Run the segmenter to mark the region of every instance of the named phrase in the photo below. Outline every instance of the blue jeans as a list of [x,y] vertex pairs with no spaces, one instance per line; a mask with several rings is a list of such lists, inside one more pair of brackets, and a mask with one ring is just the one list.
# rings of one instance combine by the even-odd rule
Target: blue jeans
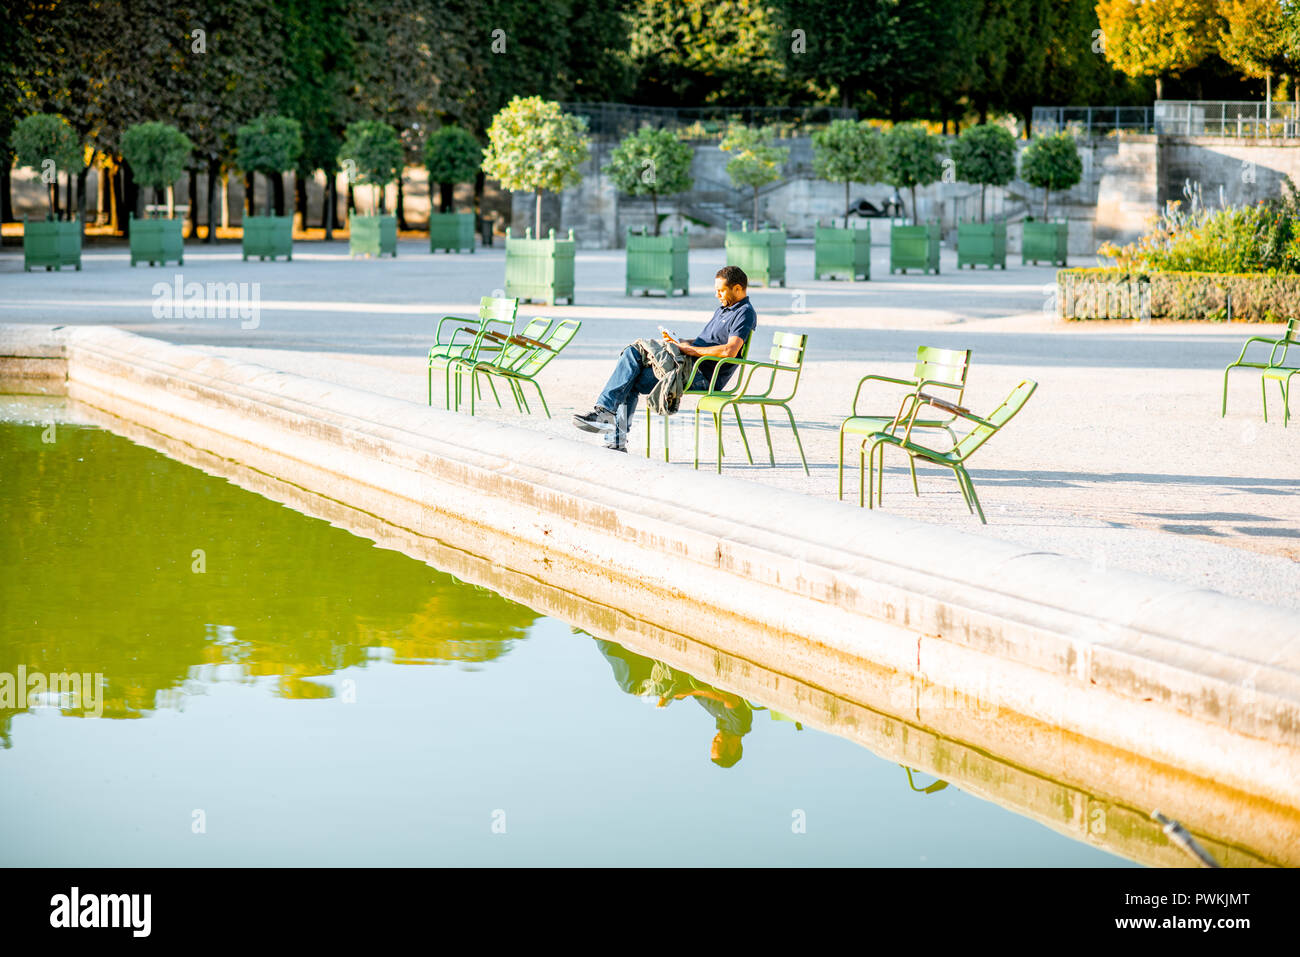
[[[614,370],[597,400],[596,405],[613,413],[618,418],[621,413],[624,432],[619,437],[620,442],[626,438],[626,429],[635,413],[640,396],[650,393],[658,381],[653,367],[643,363],[642,354],[634,345],[628,345],[620,356]],[[708,385],[701,374],[688,387],[694,390],[703,390]]]

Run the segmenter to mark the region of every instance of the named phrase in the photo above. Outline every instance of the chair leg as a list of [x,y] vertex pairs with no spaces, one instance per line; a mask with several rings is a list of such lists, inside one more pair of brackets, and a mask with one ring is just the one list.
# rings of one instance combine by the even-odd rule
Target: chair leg
[[646,405],[646,438],[645,453],[647,460],[651,455],[651,440],[652,418],[648,403]]
[[806,461],[801,442],[793,416],[792,411],[785,405],[780,406],[786,411],[788,416],[804,470],[806,475],[810,477],[810,473]]
[[914,487],[914,494],[919,498],[919,489],[915,465],[915,458],[916,457],[909,455],[909,466],[911,473],[912,483]]
[[1266,381],[1261,375],[1260,383],[1261,381],[1261,391],[1263,403],[1263,408],[1264,422],[1267,423],[1267,406]]
[[1229,366],[1224,373],[1223,393],[1222,398],[1221,417],[1226,417],[1226,408],[1228,381],[1228,375],[1231,370],[1232,366]]
[[[669,416],[663,416],[664,436],[664,440],[663,444],[664,454],[664,460],[666,464],[670,461],[669,448]],[[649,442],[649,437],[647,434],[647,442]]]
[[766,414],[766,406],[760,403],[760,410],[764,427],[765,436],[769,452],[769,458],[770,464],[774,469],[775,463],[774,452],[770,436],[770,432],[768,420]]
[[539,400],[543,407],[544,413],[548,419],[552,417],[543,392],[538,382],[534,379],[529,378],[524,380],[532,384],[537,391]]
[[[732,406],[737,421],[738,427],[746,453],[749,464],[754,465],[750,448],[747,441],[747,437],[743,427],[743,423],[738,405],[734,404]],[[763,420],[766,428],[766,419]],[[770,450],[770,437],[769,439],[769,452]]]
[[699,418],[700,412],[697,406],[694,415],[694,468],[698,471],[699,461]]
[[[865,439],[859,449],[859,508],[865,507],[866,503],[865,487],[867,471],[866,452],[866,443]],[[874,482],[874,445],[872,449],[872,459],[870,464],[872,468],[871,475],[872,482]]]
[[962,473],[965,477],[966,484],[971,498],[975,506],[976,511],[982,523],[986,525],[987,521],[973,484],[968,472],[962,467]]
[[838,500],[843,501],[843,478],[844,456],[844,431],[842,425],[839,431],[838,438],[839,442],[838,453],[838,466],[837,470],[838,482]]
[[1289,414],[1288,390],[1282,379],[1277,379],[1283,400],[1284,408],[1284,429],[1287,425]]
[[489,373],[486,378],[495,400],[498,408],[502,408],[499,396],[495,388],[491,375]]
[[717,474],[721,474],[721,460],[723,456],[722,431],[722,412],[719,410],[712,414],[717,440],[717,447],[716,470]]
[[431,408],[432,404],[432,363],[430,362],[428,366],[428,404]]

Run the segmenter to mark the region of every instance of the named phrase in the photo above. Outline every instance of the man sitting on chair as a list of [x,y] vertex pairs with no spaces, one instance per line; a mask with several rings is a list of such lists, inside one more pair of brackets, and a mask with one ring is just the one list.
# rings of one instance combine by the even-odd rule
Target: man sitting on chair
[[[747,276],[739,267],[727,265],[715,274],[715,296],[721,304],[698,336],[688,341],[675,339],[665,331],[663,336],[677,344],[683,355],[693,359],[701,357],[734,358],[741,353],[756,325],[756,314],[747,294]],[[626,452],[626,430],[635,411],[640,396],[651,392],[657,381],[653,367],[644,364],[641,350],[630,344],[622,353],[592,412],[573,416],[574,424],[582,430],[607,435],[606,448]],[[717,362],[703,362],[688,389],[692,391],[708,390]],[[737,369],[736,364],[724,364],[713,389],[722,389]]]

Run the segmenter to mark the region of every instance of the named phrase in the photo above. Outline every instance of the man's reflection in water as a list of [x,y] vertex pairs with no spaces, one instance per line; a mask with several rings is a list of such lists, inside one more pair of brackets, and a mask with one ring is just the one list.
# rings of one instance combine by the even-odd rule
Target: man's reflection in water
[[665,707],[675,701],[691,697],[714,717],[717,732],[711,742],[710,759],[722,768],[730,768],[740,761],[743,755],[742,738],[751,730],[753,713],[749,703],[737,695],[721,691],[663,663],[634,653],[613,642],[595,639],[595,643],[610,665],[616,681],[622,690],[640,698],[654,700],[657,707]]

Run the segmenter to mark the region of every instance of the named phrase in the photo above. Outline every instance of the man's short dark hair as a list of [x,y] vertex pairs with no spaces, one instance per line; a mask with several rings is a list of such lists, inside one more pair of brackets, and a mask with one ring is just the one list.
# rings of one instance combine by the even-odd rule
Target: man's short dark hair
[[747,275],[740,267],[732,265],[727,265],[718,270],[715,274],[715,278],[721,278],[728,287],[737,285],[747,289],[748,281]]

